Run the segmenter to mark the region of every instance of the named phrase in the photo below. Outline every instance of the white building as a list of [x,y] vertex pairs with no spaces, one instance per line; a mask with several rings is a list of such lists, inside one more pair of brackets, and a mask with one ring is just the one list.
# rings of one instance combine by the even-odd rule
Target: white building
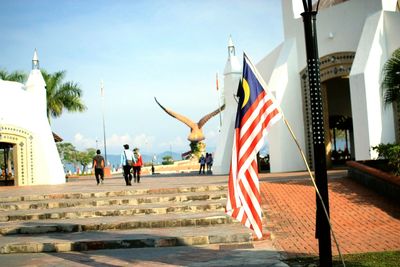
[[[374,159],[377,155],[370,147],[383,143],[395,142],[399,132],[399,113],[391,106],[384,107],[381,86],[383,65],[390,58],[393,51],[400,47],[400,25],[399,0],[321,0],[317,17],[317,34],[321,73],[321,84],[324,108],[324,123],[327,152],[331,151],[332,144],[329,128],[329,118],[333,116],[345,116],[351,123],[349,130],[349,144],[351,157],[357,160]],[[312,143],[311,120],[308,86],[308,78],[306,70],[306,55],[303,22],[301,15],[304,10],[301,0],[282,0],[284,35],[284,41],[257,64],[258,69],[279,103],[310,163],[312,163]],[[281,121],[272,127],[268,137],[270,154],[271,172],[278,172],[304,170],[305,166],[285,124]],[[221,173],[228,173],[230,166],[223,166]],[[217,147],[215,158],[219,158],[218,152],[224,149]],[[232,149],[226,146],[224,151]],[[234,121],[233,115],[229,120]],[[237,85],[231,89],[238,89]],[[230,116],[226,112],[225,117]]]
[[223,117],[221,131],[219,136],[213,164],[213,174],[227,174],[229,170],[232,153],[233,135],[235,127],[235,118],[237,110],[237,101],[234,96],[236,95],[239,81],[240,81],[242,73],[242,68],[236,55],[235,47],[230,36],[228,44],[228,58],[224,70],[224,80],[223,95],[225,105],[225,109],[223,113]]
[[0,97],[1,101],[0,110],[0,147],[11,149],[12,158],[8,162],[8,172],[14,171],[14,185],[20,186],[31,185],[56,184],[65,183],[65,176],[61,162],[47,117],[47,106],[45,82],[39,68],[39,63],[36,51],[32,62],[32,70],[25,85],[17,82],[6,81],[0,80]]

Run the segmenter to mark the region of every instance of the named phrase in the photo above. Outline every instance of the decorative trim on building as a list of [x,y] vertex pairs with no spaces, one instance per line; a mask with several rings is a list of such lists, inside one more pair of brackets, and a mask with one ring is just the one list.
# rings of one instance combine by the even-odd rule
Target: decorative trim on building
[[6,125],[2,124],[0,127],[0,142],[8,143],[13,145],[14,157],[13,155],[14,165],[15,181],[15,185],[27,185],[35,183],[34,172],[33,142],[33,138],[32,133],[22,128],[11,125]]
[[[350,73],[353,62],[355,56],[355,52],[338,52],[320,58],[320,75],[321,83],[333,78],[342,77],[348,77]],[[305,153],[309,164],[312,169],[313,167],[313,139],[312,130],[311,111],[309,86],[307,66],[300,72],[301,86],[302,95],[303,101],[303,111],[304,117],[306,149]],[[325,139],[327,135],[326,128],[329,124],[325,124]]]

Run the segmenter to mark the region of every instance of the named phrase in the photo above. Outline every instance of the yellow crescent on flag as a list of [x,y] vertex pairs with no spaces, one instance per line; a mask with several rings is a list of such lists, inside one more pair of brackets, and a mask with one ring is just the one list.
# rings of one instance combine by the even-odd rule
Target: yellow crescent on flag
[[250,88],[247,81],[243,77],[242,85],[244,93],[244,100],[242,106],[242,108],[246,105],[249,100],[250,96]]

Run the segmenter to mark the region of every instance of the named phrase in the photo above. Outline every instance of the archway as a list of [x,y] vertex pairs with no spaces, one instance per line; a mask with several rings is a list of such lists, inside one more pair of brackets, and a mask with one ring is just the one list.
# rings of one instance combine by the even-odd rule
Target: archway
[[0,185],[14,185],[14,170],[13,149],[14,145],[10,143],[8,143],[0,142]]
[[[335,116],[341,116],[345,117],[348,125],[352,125],[345,132],[348,136],[348,144],[347,149],[353,150],[352,121],[350,98],[349,76],[354,58],[355,52],[338,52],[320,58],[320,72],[324,117],[324,128],[325,132],[326,156],[328,168],[332,166],[332,152],[334,147],[333,130],[337,128],[337,124],[330,126],[330,120],[332,124]],[[310,98],[308,82],[308,76],[307,67],[300,72],[303,101],[303,110],[305,127],[306,155],[309,163],[313,167],[313,157],[312,136],[311,117]],[[350,156],[354,158],[354,152],[349,151]]]
[[5,174],[4,181],[7,176],[7,182],[0,183],[0,185],[27,185],[34,184],[35,180],[34,175],[33,152],[33,136],[28,130],[11,125],[0,125],[0,150],[3,150],[3,157],[0,157],[0,161],[3,161],[4,166],[2,166],[5,170]]
[[327,112],[329,129],[328,137],[329,139],[327,144],[329,161],[330,165],[343,165],[345,161],[354,158],[354,141],[352,117],[349,80],[347,76],[343,76],[330,79],[322,83],[322,90],[324,91],[325,103],[325,112]]

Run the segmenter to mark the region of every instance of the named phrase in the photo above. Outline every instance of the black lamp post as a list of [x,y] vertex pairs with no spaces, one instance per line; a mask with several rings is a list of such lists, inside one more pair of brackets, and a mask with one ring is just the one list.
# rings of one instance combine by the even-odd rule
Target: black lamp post
[[[309,83],[313,137],[314,161],[316,184],[326,208],[329,217],[329,207],[328,188],[326,164],[326,151],[324,139],[324,127],[320,77],[320,65],[318,51],[316,23],[316,18],[317,12],[312,10],[312,0],[303,0],[304,11],[302,14],[304,26],[307,61],[307,66]],[[328,267],[332,266],[331,233],[328,219],[324,212],[321,201],[317,195],[316,202],[317,202],[316,219],[316,237],[318,240],[319,248],[320,266]]]

